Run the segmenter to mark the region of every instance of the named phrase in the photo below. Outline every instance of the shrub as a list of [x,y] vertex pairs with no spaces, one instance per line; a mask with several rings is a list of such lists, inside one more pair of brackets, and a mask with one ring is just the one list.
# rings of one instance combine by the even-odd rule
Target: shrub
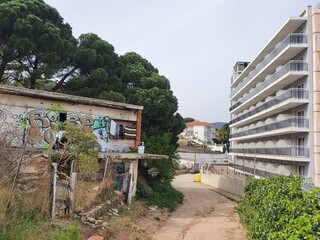
[[310,192],[302,192],[301,186],[302,182],[302,178],[297,176],[277,176],[272,178],[260,179],[259,180],[251,178],[248,185],[244,188],[245,196],[239,203],[238,210],[241,219],[248,232],[249,239],[320,239],[320,193],[319,188],[315,188]]
[[4,229],[0,230],[0,239],[7,240],[32,240],[37,239],[60,240],[80,240],[80,230],[78,226],[73,226],[61,229],[57,228],[55,229],[50,226],[49,222],[43,221],[36,221],[32,219],[22,219],[13,225],[11,225]]
[[60,127],[66,131],[65,136],[67,140],[64,144],[63,151],[53,154],[51,158],[53,162],[58,162],[58,169],[62,168],[63,169],[69,171],[68,167],[70,167],[72,160],[75,160],[77,166],[79,171],[83,173],[92,173],[96,172],[99,168],[98,159],[98,153],[99,145],[94,134],[83,131],[78,125],[66,124]]
[[183,203],[183,194],[172,187],[170,183],[162,182],[164,183],[158,182],[154,182],[150,184],[151,189],[149,189],[145,186],[139,183],[139,181],[138,180],[137,191],[137,199],[146,199],[149,204],[156,205],[162,208],[168,208],[168,210],[172,212],[176,209],[178,205]]

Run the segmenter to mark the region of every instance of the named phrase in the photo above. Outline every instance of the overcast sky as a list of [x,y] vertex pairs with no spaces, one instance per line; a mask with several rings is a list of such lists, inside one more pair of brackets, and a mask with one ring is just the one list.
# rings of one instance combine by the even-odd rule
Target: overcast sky
[[160,74],[166,76],[170,81],[174,95],[178,98],[179,106],[178,112],[184,117],[191,117],[206,122],[229,121],[228,111],[229,107],[230,81],[232,73],[232,68],[237,61],[251,61],[289,18],[298,16],[305,10],[307,5],[317,6],[320,0],[89,0],[44,0],[48,4],[57,9],[66,22],[72,26],[74,37],[79,37],[79,34],[92,32],[113,45],[117,54],[121,55],[127,52],[134,51],[149,61],[159,70]]

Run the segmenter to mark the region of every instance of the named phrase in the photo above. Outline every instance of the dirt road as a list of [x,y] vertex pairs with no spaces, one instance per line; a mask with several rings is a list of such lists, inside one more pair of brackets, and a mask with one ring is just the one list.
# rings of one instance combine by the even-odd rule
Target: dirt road
[[206,185],[194,182],[195,175],[188,174],[177,176],[173,183],[173,186],[180,191],[184,193],[185,197],[184,203],[177,211],[173,213],[171,217],[164,226],[159,230],[155,236],[154,240],[211,240],[209,239],[220,240],[246,240],[245,231],[244,231],[235,208],[235,203]]

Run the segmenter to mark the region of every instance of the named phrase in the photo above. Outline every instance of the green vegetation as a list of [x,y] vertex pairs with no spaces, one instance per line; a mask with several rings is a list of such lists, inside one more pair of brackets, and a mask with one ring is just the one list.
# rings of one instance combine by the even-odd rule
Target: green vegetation
[[320,239],[320,188],[315,188],[309,192],[303,192],[301,188],[302,178],[297,176],[275,176],[277,177],[262,179],[250,179],[248,184],[245,188],[245,197],[239,203],[238,210],[242,221],[248,232],[248,238],[253,239]]
[[186,117],[188,118],[184,118],[184,123],[192,122],[196,120],[194,118]]
[[0,239],[7,240],[32,240],[37,239],[60,240],[80,240],[80,231],[79,227],[75,226],[71,226],[66,228],[61,229],[59,228],[55,228],[47,222],[30,220],[31,219],[26,219],[23,221],[21,221],[4,229],[0,233]]
[[224,153],[225,151],[229,152],[229,137],[230,131],[229,124],[225,124],[219,129],[218,130],[216,135],[219,140],[223,144],[225,144],[225,146],[223,150]]
[[[0,83],[56,91],[61,91],[65,93],[88,97],[117,101],[144,106],[142,121],[142,140],[146,147],[146,153],[166,154],[171,160],[159,161],[141,161],[140,169],[151,186],[166,186],[171,189],[171,181],[175,173],[176,165],[175,149],[177,149],[178,135],[185,127],[183,117],[178,113],[178,101],[172,92],[169,80],[164,76],[146,59],[134,52],[129,52],[119,56],[112,45],[93,33],[82,34],[77,41],[72,35],[71,27],[67,23],[63,23],[63,19],[56,10],[41,0],[0,0]],[[87,163],[90,156],[94,155],[94,150],[79,155],[75,154],[80,168],[84,171],[95,169],[80,163]],[[90,145],[81,146],[78,143],[77,148],[86,147]],[[68,141],[71,151],[72,147]],[[175,193],[173,190],[168,193]],[[159,187],[154,187],[156,191]]]
[[60,240],[76,240],[80,239],[80,232],[79,228],[75,226],[67,227],[63,229],[51,226],[49,219],[49,206],[50,200],[46,185],[43,186],[43,187],[32,193],[27,194],[23,194],[19,191],[14,191],[13,196],[11,196],[12,200],[10,206],[7,206],[7,202],[11,191],[8,187],[1,186],[0,193],[0,240],[32,240],[37,239]]
[[36,88],[37,80],[46,79],[50,79],[68,68],[70,64],[72,54],[77,44],[76,40],[72,35],[71,27],[67,24],[63,23],[63,19],[56,10],[40,0],[7,0],[9,1],[0,0],[0,7],[0,82],[7,84],[15,84],[24,86],[30,88]]
[[98,157],[98,153],[99,145],[96,139],[96,136],[92,133],[88,133],[84,131],[77,125],[67,125],[65,129],[66,131],[66,137],[68,140],[66,143],[64,154],[67,154],[67,159],[71,160],[75,160],[77,162],[78,170],[85,173],[96,172],[99,168]]
[[177,207],[178,205],[183,203],[183,194],[180,192],[176,190],[170,185],[158,182],[153,182],[155,183],[150,184],[151,190],[145,187],[145,186],[138,182],[137,199],[146,199],[149,204],[152,205],[156,205],[162,208],[167,208],[170,212],[174,211]]

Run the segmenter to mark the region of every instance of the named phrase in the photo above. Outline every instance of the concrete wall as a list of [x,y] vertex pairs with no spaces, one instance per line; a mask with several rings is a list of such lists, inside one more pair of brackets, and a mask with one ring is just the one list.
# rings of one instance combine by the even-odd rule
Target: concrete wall
[[320,186],[320,127],[320,9],[312,9],[312,30],[313,52],[313,117],[314,121],[313,128],[313,147],[314,151],[313,153],[315,170],[314,171],[315,184]]
[[201,171],[201,182],[208,185],[218,188],[231,193],[238,196],[243,197],[244,195],[243,191],[244,185],[244,181],[243,177],[235,175],[221,175],[215,174],[211,172],[203,173],[205,172]]

